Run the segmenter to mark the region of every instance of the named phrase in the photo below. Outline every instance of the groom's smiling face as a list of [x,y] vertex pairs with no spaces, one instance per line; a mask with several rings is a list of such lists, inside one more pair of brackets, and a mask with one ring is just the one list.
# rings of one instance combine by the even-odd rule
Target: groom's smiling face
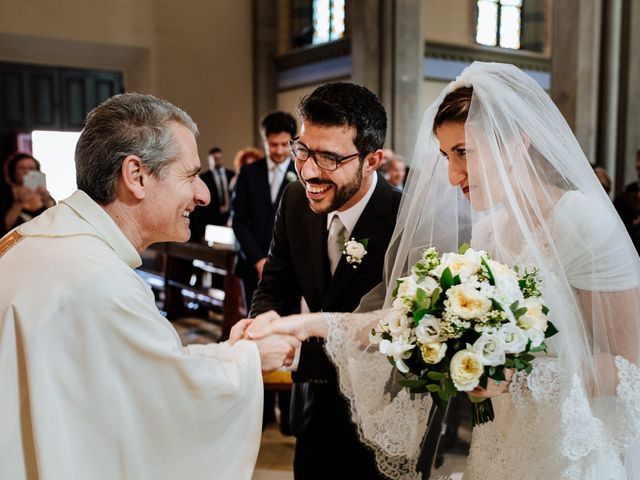
[[305,188],[310,207],[315,213],[322,214],[337,210],[344,211],[356,204],[367,193],[371,180],[371,173],[375,174],[375,168],[371,168],[370,164],[365,157],[366,152],[358,152],[353,141],[357,133],[354,128],[339,126],[326,126],[304,121],[301,127],[301,133],[298,141],[308,149],[320,153],[331,154],[337,157],[346,157],[358,153],[362,156],[349,159],[339,164],[336,169],[332,171],[319,168],[311,157],[304,161],[296,159],[295,163],[298,174]]

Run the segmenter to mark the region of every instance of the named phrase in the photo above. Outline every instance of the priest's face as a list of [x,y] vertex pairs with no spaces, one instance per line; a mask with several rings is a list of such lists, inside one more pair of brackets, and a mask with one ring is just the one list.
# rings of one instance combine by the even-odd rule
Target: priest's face
[[183,242],[188,240],[190,236],[189,223],[189,215],[196,207],[208,204],[210,200],[209,190],[199,176],[201,165],[198,154],[195,138],[189,129],[174,121],[170,126],[178,153],[177,157],[162,171],[160,177],[148,176],[145,216],[142,220],[148,244],[165,241],[174,241]]
[[[328,126],[320,125],[309,122],[303,122],[300,136],[297,140],[300,153],[294,156],[296,169],[300,179],[305,188],[310,207],[315,213],[323,214],[336,210],[343,211],[351,207],[364,197],[371,183],[371,177],[377,167],[378,160],[374,167],[367,159],[367,152],[358,152],[354,142],[356,132],[354,128],[339,126]],[[345,158],[345,160],[332,165],[326,160],[332,158],[338,159]],[[318,164],[324,165],[334,169],[321,168]],[[318,158],[319,154],[324,160]]]

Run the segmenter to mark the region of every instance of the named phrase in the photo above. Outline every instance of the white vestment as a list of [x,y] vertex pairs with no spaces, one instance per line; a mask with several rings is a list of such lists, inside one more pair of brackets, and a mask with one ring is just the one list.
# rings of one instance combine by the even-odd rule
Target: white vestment
[[137,252],[108,214],[80,190],[59,204],[16,230],[24,237],[0,257],[0,392],[0,478],[13,480],[30,479],[82,480],[95,479],[251,479],[259,448],[263,397],[259,355],[255,343],[246,341],[182,347],[178,333],[156,308],[151,290],[132,269],[142,264]]

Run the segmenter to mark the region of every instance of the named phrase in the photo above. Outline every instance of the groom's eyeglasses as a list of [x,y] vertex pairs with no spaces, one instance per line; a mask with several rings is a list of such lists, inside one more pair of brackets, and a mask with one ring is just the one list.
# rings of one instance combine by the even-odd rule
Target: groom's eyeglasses
[[316,165],[321,169],[329,171],[335,171],[339,165],[348,161],[354,158],[363,156],[359,151],[350,155],[342,156],[329,152],[320,152],[314,151],[308,148],[303,144],[294,139],[289,141],[290,148],[293,156],[297,161],[305,162],[310,158],[312,158]]

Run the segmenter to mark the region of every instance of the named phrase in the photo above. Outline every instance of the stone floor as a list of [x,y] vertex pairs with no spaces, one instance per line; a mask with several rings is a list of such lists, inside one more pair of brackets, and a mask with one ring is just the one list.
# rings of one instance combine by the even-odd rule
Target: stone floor
[[[264,431],[253,480],[293,480],[292,466],[295,443],[295,438],[291,436],[285,436],[281,434],[276,424],[271,424]],[[172,321],[182,340],[183,344],[208,343],[219,340],[221,334],[220,323],[216,321],[209,321],[194,317],[184,317]],[[458,436],[460,441],[451,451],[444,454],[444,462],[443,469],[449,472],[463,472],[466,458],[466,452],[470,439],[470,426],[465,418],[458,430]],[[463,477],[461,473],[454,473],[450,478],[454,480],[459,480]]]

